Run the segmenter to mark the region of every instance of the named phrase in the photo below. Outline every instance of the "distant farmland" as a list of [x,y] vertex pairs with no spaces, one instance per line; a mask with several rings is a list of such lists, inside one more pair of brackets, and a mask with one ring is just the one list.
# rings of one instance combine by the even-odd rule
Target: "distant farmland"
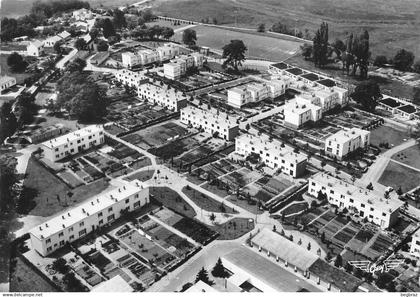
[[291,29],[297,28],[302,31],[306,29],[313,33],[322,21],[327,21],[330,26],[330,41],[333,42],[335,38],[344,39],[348,32],[358,33],[363,29],[370,30],[372,55],[385,54],[392,57],[398,49],[403,48],[410,50],[420,59],[420,20],[418,16],[420,12],[420,1],[416,0],[393,1],[375,0],[280,0],[197,0],[155,0],[153,10],[160,14],[199,21],[208,18],[210,22],[215,18],[218,24],[238,25],[243,27],[254,28],[260,23],[265,23],[267,29],[274,23],[279,21],[287,25]]
[[[287,40],[280,38],[265,36],[249,33],[232,31],[227,29],[205,26],[197,26],[193,28],[197,33],[197,41],[200,46],[208,46],[208,47],[221,50],[223,46],[229,43],[233,39],[238,39],[243,40],[249,51],[245,54],[249,57],[263,58],[274,61],[280,61],[286,59],[297,51],[302,43],[297,41]],[[182,36],[182,32],[178,32],[175,37],[176,41],[181,41]]]

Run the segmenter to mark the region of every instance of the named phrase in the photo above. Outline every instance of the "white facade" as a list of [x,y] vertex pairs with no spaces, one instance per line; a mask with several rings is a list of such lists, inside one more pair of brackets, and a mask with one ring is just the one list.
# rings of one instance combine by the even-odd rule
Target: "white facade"
[[31,240],[32,248],[36,250],[41,256],[46,256],[62,247],[68,242],[72,242],[107,224],[111,223],[125,214],[125,213],[133,211],[149,203],[149,189],[147,185],[137,180],[133,181],[125,185],[100,195],[49,220],[34,228],[29,231]]
[[293,99],[287,102],[284,106],[284,117],[285,125],[295,128],[299,128],[308,122],[315,122],[319,121],[322,117],[322,111],[321,107],[313,103],[313,99],[317,99],[312,97],[299,95]]
[[177,111],[186,106],[188,97],[182,92],[170,87],[166,85],[160,85],[159,81],[158,83],[147,82],[148,83],[141,84],[138,88],[138,97],[148,100],[149,102],[154,103],[167,108],[170,110]]
[[120,82],[124,85],[129,85],[129,86],[138,88],[142,83],[144,83],[148,82],[148,78],[141,73],[142,72],[137,72],[127,69],[122,69],[115,72],[114,71],[115,79]]
[[38,40],[34,40],[34,41],[29,43],[27,46],[27,55],[32,56],[41,56],[44,52],[44,43]]
[[326,138],[325,143],[325,152],[330,155],[334,156],[340,159],[344,157],[348,154],[360,148],[365,149],[370,143],[370,132],[368,131],[356,128],[354,128],[347,130],[342,130]]
[[346,208],[349,210],[357,210],[360,217],[365,218],[369,221],[375,223],[384,229],[393,225],[398,218],[399,209],[402,205],[401,201],[397,199],[385,199],[381,193],[365,189],[338,179],[323,173],[318,173],[309,179],[309,184],[308,193],[316,197],[320,191],[327,195],[328,202],[340,208]]
[[247,156],[253,153],[259,155],[260,159],[269,167],[273,169],[278,169],[282,172],[295,178],[300,176],[305,172],[306,168],[307,158],[304,154],[298,153],[294,153],[292,148],[281,143],[279,141],[270,139],[267,135],[255,136],[249,134],[245,134],[236,138],[235,143],[235,152],[243,156]]
[[47,47],[52,47],[56,44],[55,43],[61,40],[61,38],[57,35],[58,36],[53,36],[45,40],[44,41],[44,46]]
[[75,20],[86,20],[91,19],[93,18],[93,14],[90,10],[83,8],[78,10],[73,11],[72,15]]
[[90,148],[104,143],[104,130],[102,126],[98,125],[92,125],[81,129],[61,136],[42,143],[42,148],[44,153],[44,157],[51,161],[55,162],[68,156],[73,155]]
[[169,43],[162,46],[155,49],[156,50],[143,49],[136,52],[126,52],[122,53],[122,63],[124,67],[128,68],[132,68],[132,67],[141,65],[141,66],[153,63],[165,61],[173,58],[179,54],[179,47],[173,44]]
[[281,80],[272,80],[270,81],[264,80],[258,83],[255,82],[244,85],[228,89],[227,96],[228,97],[227,102],[229,105],[240,109],[243,105],[250,103],[257,102],[264,100],[268,98],[274,98],[281,95],[285,93],[286,87],[286,82]]
[[194,53],[189,55],[183,55],[171,61],[170,63],[164,64],[164,76],[170,79],[176,79],[184,75],[189,68],[194,67],[201,68],[203,65],[203,56],[199,53]]
[[214,108],[208,109],[202,109],[195,107],[191,106],[187,106],[181,110],[181,122],[187,125],[191,125],[192,127],[204,129],[205,132],[214,135],[214,133],[218,133],[220,138],[227,140],[233,140],[238,133],[239,129],[239,120],[237,116],[233,116],[219,111]]
[[16,79],[13,77],[7,76],[3,76],[1,77],[0,78],[0,89],[2,94],[3,92],[3,91],[15,85],[16,85]]
[[418,230],[413,234],[410,249],[410,254],[416,257],[420,257],[420,230]]

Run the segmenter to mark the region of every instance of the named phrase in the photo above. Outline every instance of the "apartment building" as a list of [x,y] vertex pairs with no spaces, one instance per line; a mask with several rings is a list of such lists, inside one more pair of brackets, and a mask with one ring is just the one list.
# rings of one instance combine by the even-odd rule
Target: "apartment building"
[[412,239],[410,249],[410,254],[416,257],[420,257],[420,229],[419,229],[412,235]]
[[0,79],[0,89],[2,94],[5,90],[6,90],[15,85],[16,85],[16,78],[8,76],[1,76]]
[[318,99],[318,98],[307,95],[300,95],[289,101],[284,105],[284,125],[297,129],[301,127],[305,124],[309,122],[315,122],[319,121],[322,117],[322,108],[316,104]]
[[327,196],[328,202],[342,209],[347,208],[348,210],[357,212],[360,217],[365,218],[369,221],[375,223],[384,229],[392,226],[397,221],[399,213],[399,209],[403,203],[397,199],[385,199],[382,193],[365,189],[320,172],[309,179],[309,184],[308,193],[316,197],[320,191]]
[[202,109],[189,105],[181,110],[181,122],[187,125],[197,128],[202,129],[207,133],[213,135],[217,132],[219,137],[228,140],[233,140],[237,135],[239,131],[239,117],[231,115],[221,112],[214,108],[208,109]]
[[187,55],[183,55],[171,61],[170,63],[164,64],[164,76],[170,79],[177,79],[183,75],[185,75],[188,69],[194,67],[201,68],[203,65],[203,56],[199,53],[194,53]]
[[122,84],[137,88],[143,83],[147,83],[149,80],[147,77],[140,72],[133,71],[128,69],[122,69],[115,72],[114,71],[115,79],[118,81]]
[[188,97],[182,92],[168,86],[164,84],[162,85],[158,82],[155,83],[151,82],[146,83],[142,84],[138,87],[138,97],[167,108],[170,110],[177,111],[186,106]]
[[53,162],[60,160],[68,156],[73,155],[90,148],[104,143],[104,128],[100,125],[92,125],[83,128],[79,130],[66,134],[42,143],[41,148],[43,149],[44,157]]
[[286,174],[296,178],[300,176],[306,172],[307,156],[301,153],[295,153],[293,148],[285,145],[276,140],[269,139],[267,135],[256,136],[249,134],[244,134],[236,138],[235,147],[235,151],[240,155],[247,156],[253,154],[259,155],[261,161],[265,163],[265,165],[273,169],[277,169]]
[[122,62],[123,66],[127,68],[131,68],[135,66],[139,66],[147,65],[153,63],[162,62],[173,58],[179,54],[179,48],[176,44],[168,43],[162,46],[155,49],[156,50],[144,49],[134,52],[126,52],[122,53]]
[[127,213],[135,210],[149,203],[149,190],[148,185],[137,180],[134,180],[125,185],[95,197],[91,200],[81,204],[37,226],[29,231],[32,248],[36,250],[41,256],[46,256],[62,247],[67,243],[71,243],[104,226],[111,223]]
[[26,51],[28,56],[40,56],[44,54],[44,46],[43,42],[38,40],[34,40],[27,45],[27,49]]
[[62,38],[57,35],[50,37],[45,40],[44,41],[44,46],[47,47],[53,47],[55,44],[56,43],[61,40],[61,39]]
[[239,86],[229,89],[227,93],[227,103],[232,106],[236,108],[240,108],[244,105],[249,103],[258,102],[264,100],[268,98],[274,98],[281,95],[285,93],[286,87],[286,82],[279,80],[272,80],[270,81],[264,80],[261,82],[254,82],[241,86]]
[[341,159],[346,156],[350,153],[360,148],[363,149],[367,147],[370,143],[370,132],[368,131],[356,128],[354,128],[347,130],[342,130],[326,138],[325,143],[325,152],[329,155],[334,156],[339,159]]

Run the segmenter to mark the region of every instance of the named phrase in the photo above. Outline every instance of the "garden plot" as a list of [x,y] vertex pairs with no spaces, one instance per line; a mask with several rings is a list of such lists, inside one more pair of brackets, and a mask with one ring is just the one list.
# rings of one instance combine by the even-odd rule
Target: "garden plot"
[[243,169],[233,172],[220,178],[224,183],[229,185],[232,188],[242,188],[247,185],[261,178],[262,176],[263,175],[258,172],[249,170],[250,169],[243,168]]
[[185,152],[197,147],[201,144],[194,139],[190,137],[187,138],[179,139],[166,144],[158,148],[153,148],[149,150],[149,152],[158,157],[163,159],[164,160],[169,160],[176,157],[181,155]]
[[106,142],[112,149],[107,154],[112,157],[118,159],[120,162],[125,163],[131,163],[137,160],[142,157],[143,157],[143,155],[137,151],[119,142],[109,138],[106,138]]
[[156,148],[168,143],[168,142],[187,135],[189,134],[188,130],[184,128],[173,122],[169,122],[164,124],[163,124],[146,128],[123,137],[122,139],[135,145],[143,149],[148,150],[152,148]]
[[329,211],[328,211],[324,213],[313,222],[310,224],[318,230],[322,228],[326,225],[332,220],[334,219],[335,215],[333,212]]
[[331,239],[333,242],[342,247],[343,247],[356,235],[359,230],[359,228],[352,223],[350,223],[334,235]]
[[205,245],[217,237],[217,232],[213,231],[203,224],[190,218],[185,217],[173,225],[173,227],[192,239],[201,244]]
[[88,284],[92,287],[93,287],[105,280],[95,271],[82,259],[75,254],[74,252],[71,252],[67,254],[66,253],[65,257],[68,261],[67,262],[68,264],[74,272]]
[[356,235],[356,236],[351,239],[345,246],[352,250],[360,253],[362,251],[363,247],[365,247],[372,238],[374,236],[374,232],[370,230],[361,229]]
[[302,212],[308,209],[308,203],[304,201],[305,202],[299,202],[291,204],[284,208],[281,212],[283,214],[287,217],[298,215]]
[[182,84],[185,88],[186,91],[193,90],[198,88],[202,88],[227,81],[232,79],[233,77],[227,74],[219,73],[213,73],[205,71],[200,71],[200,73],[195,74],[179,79],[178,82]]
[[73,188],[75,188],[79,186],[84,185],[85,183],[77,177],[77,175],[70,170],[66,170],[58,173],[57,174],[61,179]]
[[145,263],[152,263],[159,267],[163,269],[171,265],[175,258],[174,256],[170,254],[151,240],[146,237],[142,235],[136,230],[132,230],[118,238],[128,246],[128,247],[139,255],[144,259]]
[[83,156],[83,158],[94,165],[99,169],[105,174],[110,174],[119,171],[123,170],[127,170],[127,167],[126,167],[120,163],[118,163],[102,155],[97,152],[92,152],[88,154]]

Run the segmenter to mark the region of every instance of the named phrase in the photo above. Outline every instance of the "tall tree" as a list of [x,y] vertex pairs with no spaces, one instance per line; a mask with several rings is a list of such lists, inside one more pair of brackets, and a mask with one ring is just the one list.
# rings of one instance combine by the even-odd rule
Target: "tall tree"
[[363,81],[357,86],[354,91],[351,95],[351,98],[358,103],[365,109],[368,111],[374,111],[378,103],[378,101],[382,96],[378,83],[374,81]]
[[11,101],[7,101],[3,103],[3,104],[0,108],[0,142],[3,143],[4,139],[12,135],[13,135],[17,128],[17,121],[15,116],[13,112],[12,111],[12,107],[13,103]]
[[14,52],[8,56],[7,60],[7,64],[10,68],[12,72],[20,72],[24,71],[27,65],[22,56],[16,52]]
[[229,275],[226,270],[224,266],[223,265],[221,258],[218,258],[218,260],[215,265],[211,273],[215,277],[225,278],[229,276]]
[[107,38],[116,34],[114,26],[110,19],[106,18],[102,23],[103,34],[105,38]]
[[77,50],[82,50],[86,49],[87,44],[85,40],[83,38],[79,38],[75,41],[74,45]]
[[191,46],[195,45],[197,40],[196,31],[192,29],[187,29],[183,31],[182,39],[184,44]]
[[202,281],[206,283],[211,286],[215,283],[209,279],[208,272],[206,271],[204,267],[202,267],[200,271],[198,273],[196,277],[196,278],[195,282]]
[[400,49],[396,54],[393,60],[394,64],[394,66],[397,70],[406,71],[410,70],[415,58],[413,53],[404,49]]
[[113,23],[115,28],[119,29],[127,27],[127,23],[126,21],[124,12],[117,8],[113,10]]
[[245,45],[242,40],[231,40],[231,42],[223,47],[223,55],[222,57],[226,59],[223,64],[224,65],[230,65],[236,70],[238,70],[238,66],[241,66],[243,61],[245,61],[245,52],[247,51],[247,47]]

